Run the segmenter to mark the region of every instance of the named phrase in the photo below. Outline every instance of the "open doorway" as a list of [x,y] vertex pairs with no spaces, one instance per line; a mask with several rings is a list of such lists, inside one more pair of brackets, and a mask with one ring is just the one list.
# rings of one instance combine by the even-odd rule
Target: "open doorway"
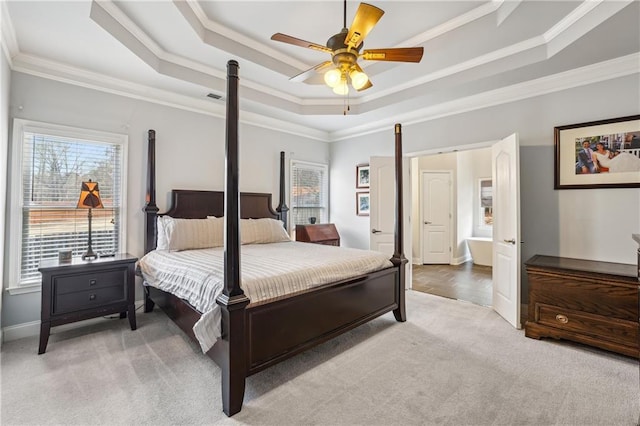
[[493,230],[492,157],[490,146],[423,155],[412,156],[412,217],[416,218],[412,223],[412,240],[413,286],[414,290],[488,306],[492,306],[492,234]]

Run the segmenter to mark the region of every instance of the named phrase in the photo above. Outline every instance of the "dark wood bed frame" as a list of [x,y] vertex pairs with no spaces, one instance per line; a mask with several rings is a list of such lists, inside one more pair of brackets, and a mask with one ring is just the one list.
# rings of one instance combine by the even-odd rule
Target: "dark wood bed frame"
[[[407,261],[403,253],[402,148],[400,123],[395,125],[396,205],[395,249],[391,260],[393,267],[298,293],[276,300],[252,303],[242,290],[240,283],[240,218],[278,218],[286,223],[287,207],[285,203],[284,152],[280,156],[280,201],[276,212],[272,208],[271,194],[251,193],[239,193],[238,184],[238,63],[232,59],[227,65],[228,74],[226,136],[226,188],[224,192],[214,191],[172,190],[172,207],[163,214],[181,218],[204,218],[209,215],[225,217],[224,284],[222,293],[216,300],[222,312],[222,338],[206,353],[221,367],[223,412],[230,416],[240,411],[243,403],[246,377],[332,338],[392,310],[397,321],[404,322],[406,318],[405,303],[405,265]],[[195,339],[192,328],[201,314],[187,302],[153,287],[145,286],[145,312],[151,311],[156,303],[188,335]],[[156,220],[159,210],[156,205],[155,182],[155,131],[149,129],[146,203],[144,208],[145,216],[145,254],[154,249],[156,244]]]

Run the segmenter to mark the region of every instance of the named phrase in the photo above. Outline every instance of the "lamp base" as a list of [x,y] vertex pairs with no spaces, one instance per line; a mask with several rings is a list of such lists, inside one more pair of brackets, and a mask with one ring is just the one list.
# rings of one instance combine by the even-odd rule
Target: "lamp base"
[[87,252],[84,253],[81,258],[83,259],[81,260],[90,260],[97,259],[98,257],[98,256],[96,253],[95,254],[91,248],[88,248]]

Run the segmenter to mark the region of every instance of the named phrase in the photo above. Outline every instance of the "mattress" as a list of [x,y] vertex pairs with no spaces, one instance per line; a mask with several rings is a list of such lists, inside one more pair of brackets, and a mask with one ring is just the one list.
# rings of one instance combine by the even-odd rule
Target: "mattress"
[[[252,303],[268,301],[327,284],[384,269],[393,266],[387,256],[379,252],[289,241],[266,244],[241,245],[241,287]],[[193,329],[203,351],[207,352],[220,336],[220,309],[215,300],[223,288],[223,247],[173,252],[162,250],[153,250],[137,262],[145,284],[161,289],[187,301],[203,315]]]

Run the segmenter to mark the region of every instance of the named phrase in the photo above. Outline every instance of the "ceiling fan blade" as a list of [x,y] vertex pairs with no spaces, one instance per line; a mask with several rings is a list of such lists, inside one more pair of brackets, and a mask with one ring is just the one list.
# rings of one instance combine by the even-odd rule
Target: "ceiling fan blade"
[[278,41],[302,47],[320,51],[328,53],[332,53],[332,50],[325,46],[310,42],[300,39],[281,33],[277,33],[271,36],[271,40]]
[[326,68],[332,65],[332,61],[326,61],[319,64],[290,78],[290,81],[300,82],[304,81],[316,72],[318,72],[325,68]]
[[368,49],[363,51],[361,57],[366,60],[387,61],[408,62],[412,62],[416,63],[421,61],[424,49],[423,47],[414,47],[410,48],[399,48],[377,49]]
[[384,13],[383,9],[361,2],[345,39],[344,43],[352,48],[357,49],[369,33],[380,19]]

